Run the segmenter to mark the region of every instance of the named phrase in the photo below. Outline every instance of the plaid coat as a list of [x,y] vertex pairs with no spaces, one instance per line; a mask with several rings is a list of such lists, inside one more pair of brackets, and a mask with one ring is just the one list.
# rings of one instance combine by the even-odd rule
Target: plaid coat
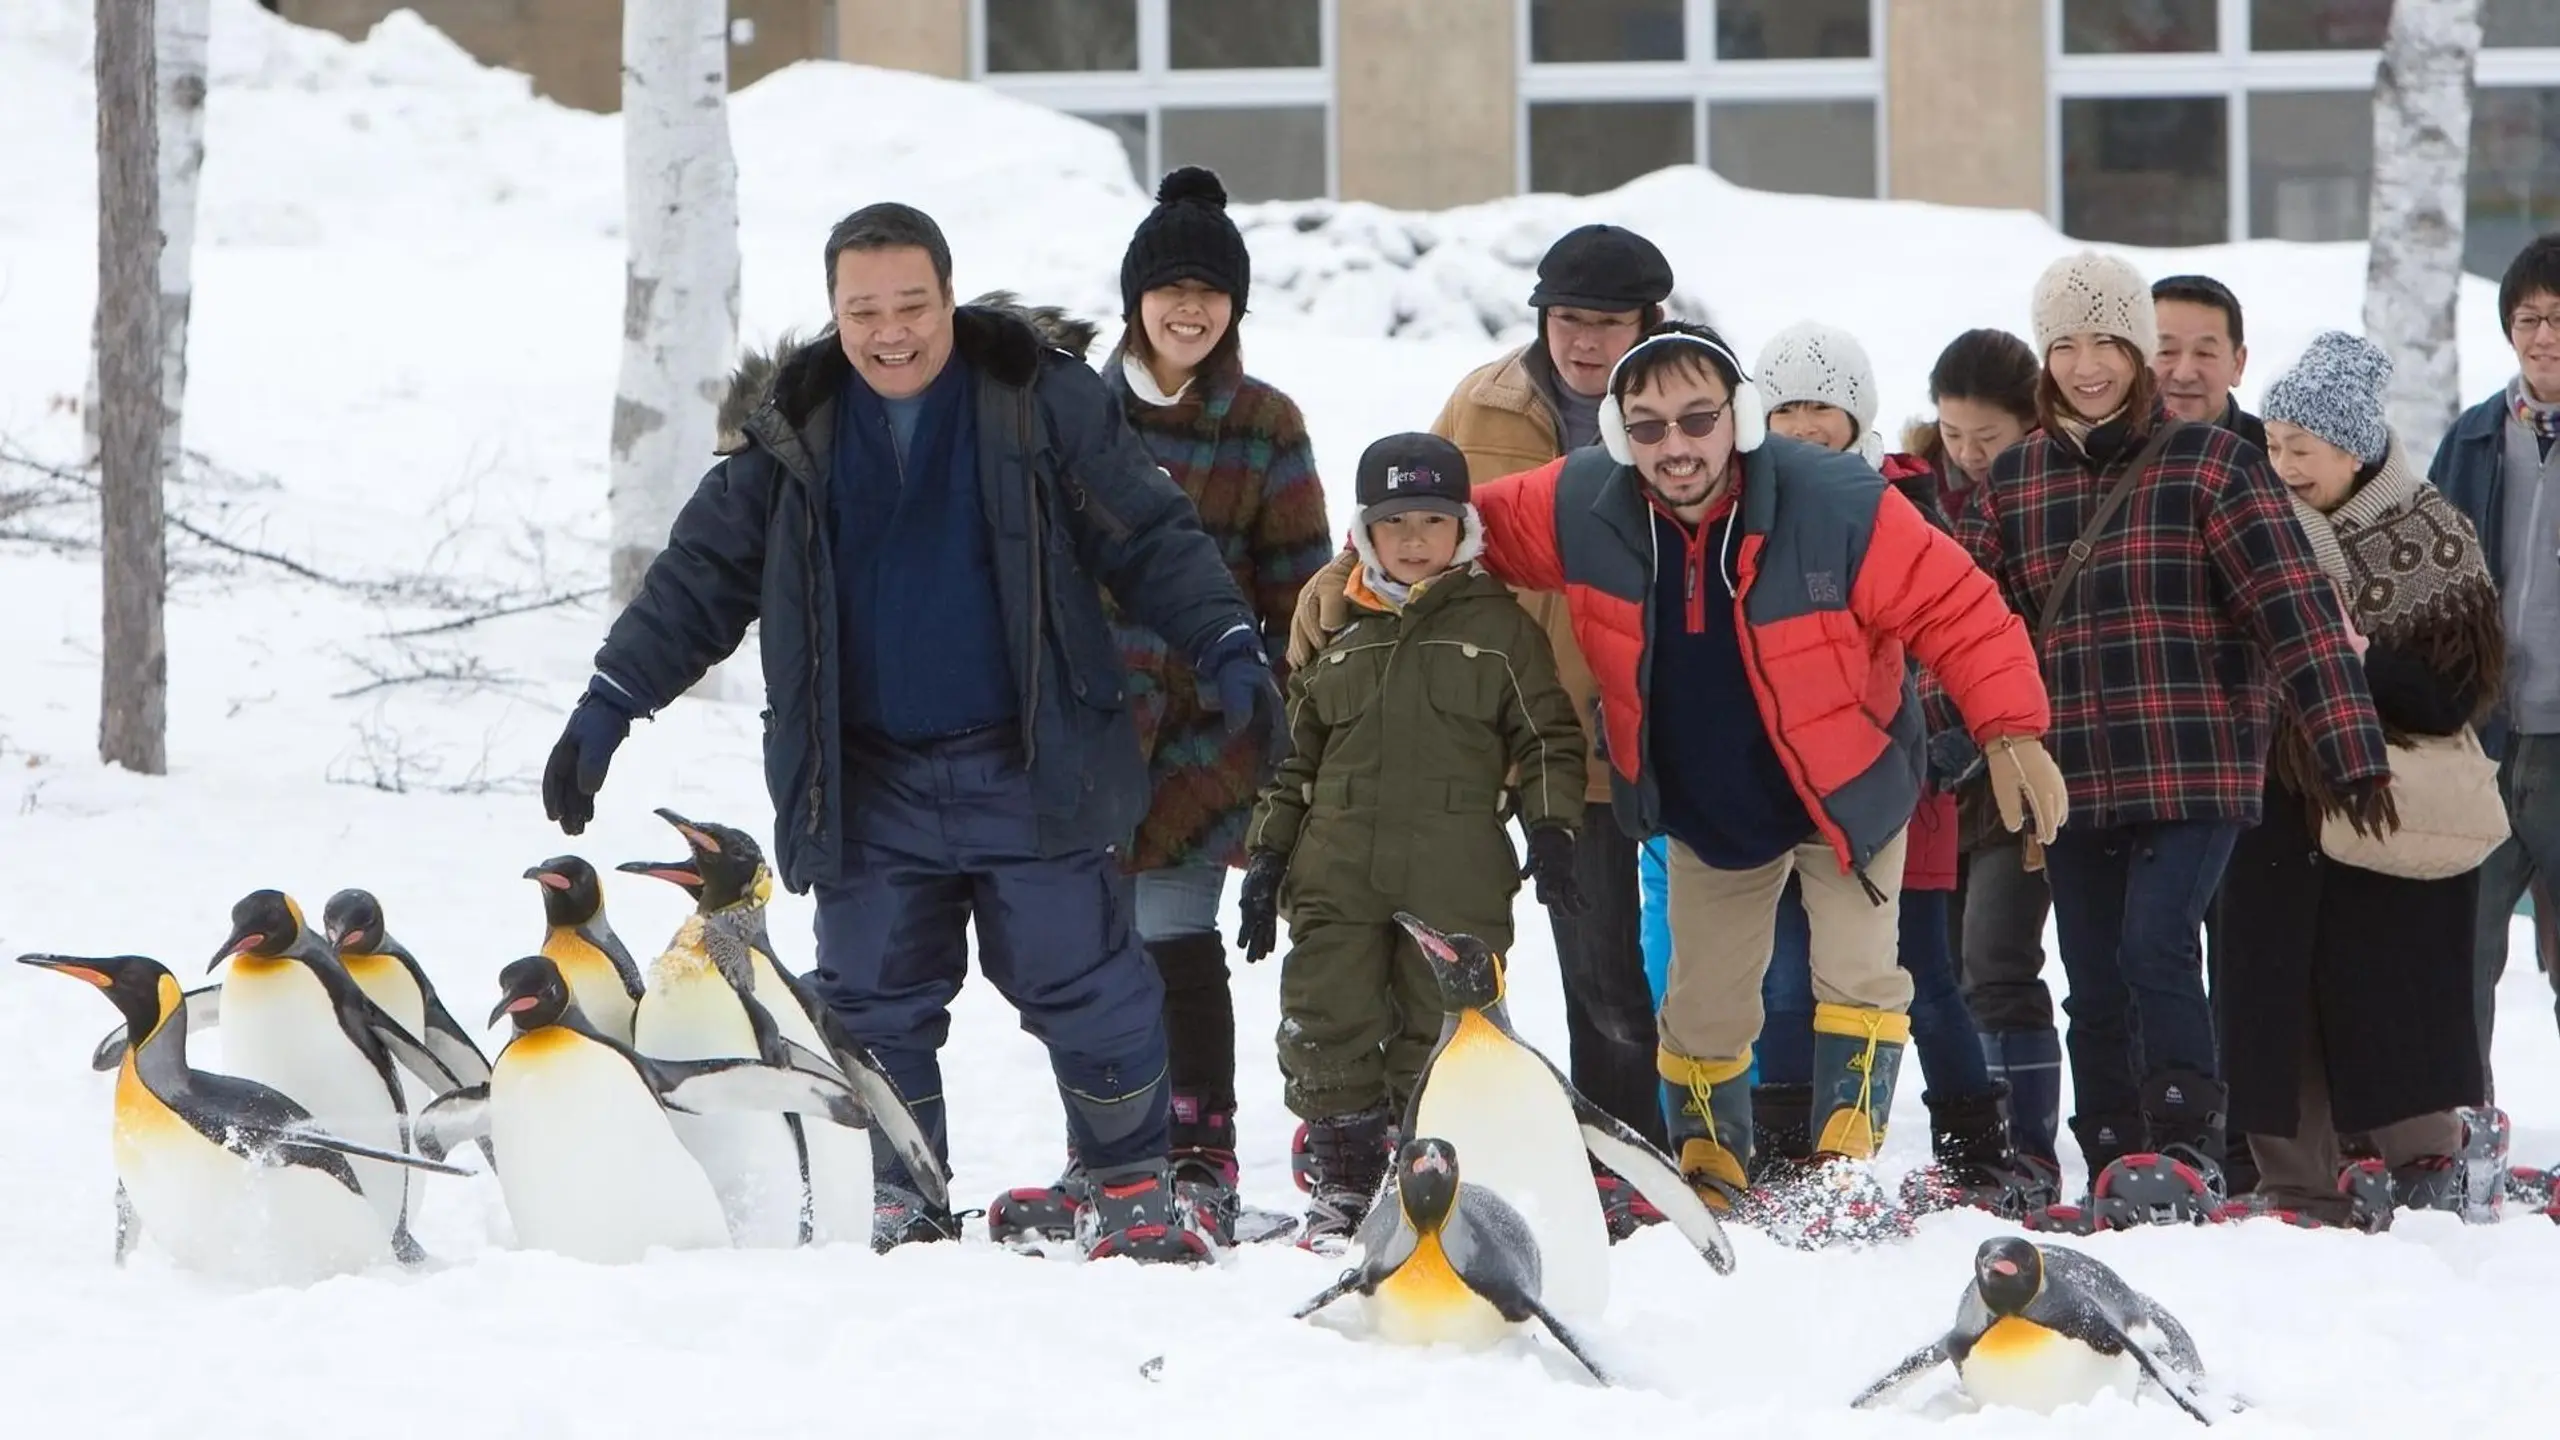
[[[1266,651],[1277,661],[1285,649],[1298,591],[1334,554],[1325,500],[1302,415],[1288,396],[1232,366],[1200,375],[1178,403],[1159,407],[1132,394],[1117,350],[1102,371],[1139,438],[1192,503],[1260,625]],[[1265,759],[1254,729],[1230,736],[1223,716],[1202,706],[1193,670],[1151,631],[1118,622],[1114,617],[1143,752],[1149,757],[1150,806],[1124,856],[1131,872],[1194,865],[1239,866]]]
[[[2336,793],[2388,773],[2385,742],[2332,585],[2321,570],[2281,487],[2259,453],[2225,429],[2189,424],[2170,443],[2096,546],[2040,654],[2055,721],[2045,740],[2070,785],[2070,824],[2106,827],[2179,820],[2258,822],[2277,695],[2289,720],[2304,725],[2324,776]],[[2145,426],[2102,425],[2082,448],[2060,434],[2038,433],[1998,457],[1990,483],[1974,487],[1958,535],[2032,629],[2070,546],[2165,412],[2156,408]]]

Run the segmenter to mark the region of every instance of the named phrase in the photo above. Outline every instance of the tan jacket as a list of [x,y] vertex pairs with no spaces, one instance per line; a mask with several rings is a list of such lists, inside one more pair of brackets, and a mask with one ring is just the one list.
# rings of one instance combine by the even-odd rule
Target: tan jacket
[[[1465,453],[1472,482],[1478,484],[1536,468],[1561,454],[1559,423],[1526,365],[1526,345],[1473,370],[1459,383],[1430,429]],[[1609,766],[1599,763],[1594,745],[1598,686],[1574,638],[1564,597],[1559,593],[1514,590],[1515,596],[1546,633],[1555,655],[1558,680],[1572,701],[1591,756],[1585,800],[1592,805],[1610,803]],[[1293,668],[1310,660],[1328,636],[1352,619],[1343,589],[1358,560],[1347,550],[1303,587],[1290,631],[1289,660]]]

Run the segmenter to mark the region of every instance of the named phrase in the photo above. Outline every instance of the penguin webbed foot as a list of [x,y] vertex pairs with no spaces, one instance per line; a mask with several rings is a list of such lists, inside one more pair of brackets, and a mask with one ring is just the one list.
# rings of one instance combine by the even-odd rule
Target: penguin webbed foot
[[392,1236],[392,1246],[395,1259],[404,1267],[415,1268],[428,1264],[431,1258],[411,1233],[404,1218],[395,1229]]

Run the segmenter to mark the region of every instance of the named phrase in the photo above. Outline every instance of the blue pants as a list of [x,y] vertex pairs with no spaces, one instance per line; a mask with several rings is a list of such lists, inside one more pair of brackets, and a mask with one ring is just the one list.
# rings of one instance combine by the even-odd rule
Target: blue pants
[[2166,1071],[2183,1071],[2209,1078],[2217,1074],[2214,1027],[2203,982],[2200,934],[2205,908],[2215,893],[2240,829],[2236,825],[2211,822],[2170,822],[2111,828],[2066,826],[2046,852],[2056,930],[2069,992],[2064,1004],[2076,1113],[2085,1120],[2139,1116],[2142,1082]]
[[[1914,980],[1910,1008],[1911,1038],[1929,1094],[1942,1097],[1980,1096],[1992,1089],[1977,1030],[1962,998],[1948,941],[1948,894],[1940,891],[1903,890],[1899,897],[1897,962]],[[1764,1026],[1755,1050],[1761,1084],[1806,1084],[1812,1081],[1813,1019],[1816,1002],[1810,974],[1810,922],[1792,879],[1780,899],[1772,958],[1763,982]]]
[[[1162,1156],[1167,1146],[1166,1044],[1160,979],[1137,940],[1130,882],[1107,849],[1041,857],[1030,780],[1009,727],[912,748],[869,736],[848,741],[847,856],[835,883],[818,885],[816,986],[850,1034],[878,1057],[942,1152],[947,1153],[938,1053],[950,1030],[948,1007],[966,979],[969,927],[974,920],[981,968],[1049,1052],[1078,1156],[1097,1172]],[[892,1162],[882,1178],[904,1181]]]

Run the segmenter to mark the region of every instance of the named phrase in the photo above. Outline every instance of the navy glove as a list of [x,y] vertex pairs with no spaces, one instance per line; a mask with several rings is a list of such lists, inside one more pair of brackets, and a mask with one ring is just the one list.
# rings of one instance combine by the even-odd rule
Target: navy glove
[[1575,876],[1576,836],[1561,824],[1545,823],[1529,829],[1527,862],[1520,873],[1523,878],[1534,878],[1535,894],[1539,902],[1553,913],[1571,917],[1585,913],[1590,905]]
[[1276,851],[1258,850],[1252,853],[1238,896],[1242,918],[1236,945],[1245,952],[1248,963],[1257,962],[1276,947],[1278,892],[1287,868],[1287,858]]
[[1924,748],[1927,778],[1932,788],[1942,793],[1952,793],[1985,771],[1985,758],[1979,746],[1963,728],[1959,727],[1929,735]]
[[546,817],[560,824],[567,835],[578,836],[595,815],[594,798],[604,781],[612,754],[627,735],[634,715],[618,691],[599,676],[578,702],[544,769],[542,788]]
[[1282,692],[1259,639],[1251,626],[1238,625],[1211,643],[1196,662],[1203,706],[1224,714],[1228,734],[1236,734],[1258,718],[1264,729],[1266,773],[1290,755],[1290,738]]

